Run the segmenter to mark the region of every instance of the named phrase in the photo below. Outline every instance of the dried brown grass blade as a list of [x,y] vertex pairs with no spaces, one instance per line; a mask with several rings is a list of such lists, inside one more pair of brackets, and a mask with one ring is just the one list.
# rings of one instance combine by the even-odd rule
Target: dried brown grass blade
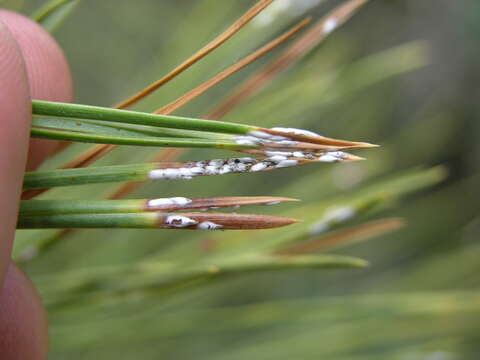
[[365,4],[368,0],[351,0],[331,11],[307,31],[280,55],[262,69],[251,76],[218,105],[216,106],[207,113],[206,117],[210,119],[217,119],[221,118],[232,109],[258,93],[263,89],[281,73],[300,60],[320,43],[324,39],[325,39],[334,28],[339,26],[350,18],[359,8]]
[[173,112],[184,105],[205,92],[209,89],[260,58],[268,53],[295,35],[309,23],[311,19],[304,19],[294,27],[251,54],[243,59],[234,64],[197,87],[186,93],[170,103],[156,110],[155,113],[160,114],[169,114]]
[[187,69],[210,53],[224,43],[234,35],[255,17],[259,13],[272,3],[274,0],[262,0],[258,2],[245,13],[225,31],[208,44],[202,48],[166,75],[143,90],[122,102],[116,105],[116,108],[122,109],[130,106],[153,92],[161,86],[165,84]]
[[308,241],[277,252],[278,254],[291,255],[295,255],[309,253],[317,251],[323,251],[361,241],[387,233],[395,231],[405,226],[405,221],[400,218],[389,218],[372,221],[353,227],[344,230],[340,230],[332,234],[314,238],[314,239]]
[[89,149],[78,157],[61,166],[60,169],[65,169],[81,167],[86,167],[95,162],[98,158],[102,157],[108,153],[115,148],[115,145],[103,144],[97,144]]

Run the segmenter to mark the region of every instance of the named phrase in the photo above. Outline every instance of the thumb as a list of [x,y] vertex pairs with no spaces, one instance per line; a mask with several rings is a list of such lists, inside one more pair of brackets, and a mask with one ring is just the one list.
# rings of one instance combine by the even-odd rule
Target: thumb
[[[28,148],[31,112],[31,98],[58,101],[71,101],[71,82],[67,64],[59,47],[39,25],[20,15],[0,9],[0,21],[5,24],[0,26],[0,207],[0,356],[1,360],[26,359],[47,359],[47,323],[41,302],[29,280],[10,261],[10,252],[15,229],[19,198]],[[38,141],[30,143],[31,167],[39,163],[51,150],[55,143]]]
[[9,30],[0,22],[0,77],[1,81],[0,94],[0,353],[2,359],[43,359],[46,355],[46,321],[38,299],[32,287],[28,285],[27,279],[10,263],[10,254],[16,226],[18,205],[24,169],[28,150],[31,109],[27,71],[23,59],[21,51]]
[[31,111],[30,99],[26,69],[23,61],[21,52],[11,33],[4,25],[0,22],[0,77],[1,81],[0,94],[0,284],[2,283],[10,260],[10,253],[17,219],[18,201],[21,189],[23,174],[25,167],[28,145]]

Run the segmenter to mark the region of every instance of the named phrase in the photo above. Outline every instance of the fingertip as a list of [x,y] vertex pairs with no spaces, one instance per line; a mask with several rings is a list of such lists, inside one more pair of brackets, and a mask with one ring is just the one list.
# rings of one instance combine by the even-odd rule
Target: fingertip
[[[62,50],[53,38],[38,24],[26,17],[17,13],[6,10],[0,10],[0,19],[9,29],[21,50],[27,71],[30,89],[31,99],[65,102],[71,102],[73,98],[73,90],[69,67]],[[55,151],[59,147],[58,142],[43,140],[33,139],[30,143],[27,169],[32,169],[38,166],[47,156]]]
[[42,306],[41,301],[32,284],[28,278],[14,265],[10,264],[6,276],[3,287],[0,287],[0,352],[2,360],[39,360],[47,358],[48,338],[47,317],[45,311]]
[[20,14],[6,10],[0,10],[0,19],[9,29],[21,49],[27,70],[30,87],[30,91],[32,99],[65,102],[72,101],[73,95],[72,84],[69,67],[63,52],[57,43],[44,28],[35,22]]
[[[26,160],[30,128],[31,110],[31,98],[58,101],[72,101],[72,86],[68,66],[61,50],[52,38],[39,26],[23,16],[4,10],[0,10],[0,161],[0,358],[5,360],[28,359],[47,359],[47,324],[46,317],[39,298],[30,282],[10,261],[10,252],[16,226],[19,200]],[[55,142],[36,142],[31,143],[30,151],[35,156],[29,167],[34,167],[53,149],[59,145]]]
[[30,102],[27,76],[21,52],[10,31],[0,21],[0,77],[1,81],[0,94],[0,223],[0,287],[9,261],[11,246],[16,225],[16,215],[26,158],[30,126],[31,109]]

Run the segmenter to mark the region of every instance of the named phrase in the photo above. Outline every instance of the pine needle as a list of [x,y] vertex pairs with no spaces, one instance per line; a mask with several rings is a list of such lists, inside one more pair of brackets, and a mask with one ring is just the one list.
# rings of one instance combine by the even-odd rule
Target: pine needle
[[116,105],[115,107],[121,109],[127,108],[150,94],[160,87],[174,78],[210,53],[224,43],[233,36],[247,24],[257,15],[263,10],[271,4],[274,0],[260,0],[235,22],[225,31],[178,66],[166,75],[146,88],[129,98]]
[[146,212],[144,213],[112,213],[90,214],[67,214],[45,215],[20,216],[18,220],[17,228],[22,229],[44,229],[67,228],[152,228],[171,229],[194,230],[254,230],[275,228],[289,225],[298,221],[293,219],[275,216],[248,214],[202,213],[180,213]]
[[255,205],[276,205],[284,202],[295,201],[299,200],[282,197],[260,196],[258,197],[229,197],[195,198],[178,197],[147,199],[123,200],[33,200],[21,201],[19,213],[20,216],[41,215],[70,214],[127,213],[150,212],[167,211],[171,212],[193,210],[206,210],[222,208],[238,208],[242,206]]
[[213,77],[197,87],[186,93],[170,103],[156,110],[155,113],[162,114],[170,114],[205,92],[209,89],[232,75],[260,58],[268,53],[292,37],[305,27],[311,21],[308,18],[303,20],[286,32],[251,54]]
[[[189,92],[173,102],[155,111],[155,113],[167,115],[178,109],[202,94],[210,88],[266,54],[296,34],[308,24],[309,20],[305,19],[296,26],[255,52],[215,76],[203,84]],[[231,31],[238,31],[262,10],[273,1],[269,1],[260,1],[245,14],[225,32],[201,50],[192,56],[166,76],[134,96],[114,107],[119,109],[127,107],[140,99],[172,79],[186,69],[184,66],[190,66],[200,59],[198,56],[205,56],[235,34]],[[84,167],[90,165],[116,148],[116,145],[104,144],[98,144],[89,149],[88,151],[60,167],[61,169],[70,168]],[[217,43],[222,39],[222,43]],[[121,194],[125,191],[121,189]]]
[[350,18],[359,8],[365,4],[368,0],[351,0],[346,3],[336,8],[321,19],[315,24],[281,54],[270,63],[260,70],[251,76],[218,105],[213,108],[206,114],[206,118],[213,119],[219,119],[232,109],[258,93],[276,78],[281,73],[299,61],[312,50],[317,46],[334,30]]
[[286,249],[276,252],[277,254],[292,255],[311,253],[313,252],[330,250],[337,247],[348,245],[352,243],[361,241],[395,231],[405,226],[405,220],[398,218],[389,218],[369,222],[346,229],[340,230],[330,234],[312,239],[308,241],[298,244]]

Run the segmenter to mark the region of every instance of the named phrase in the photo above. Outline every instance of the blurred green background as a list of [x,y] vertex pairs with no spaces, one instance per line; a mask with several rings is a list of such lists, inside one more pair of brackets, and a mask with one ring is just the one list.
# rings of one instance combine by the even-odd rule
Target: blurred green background
[[[443,360],[479,358],[480,302],[479,286],[480,254],[480,161],[478,105],[480,3],[475,0],[372,0],[361,11],[298,64],[254,98],[228,114],[225,120],[269,126],[306,127],[327,136],[378,143],[383,147],[358,153],[369,160],[355,164],[313,165],[271,173],[194,179],[188,182],[148,183],[130,197],[268,195],[302,198],[302,203],[250,210],[306,218],[306,223],[286,229],[249,233],[227,232],[213,235],[195,232],[140,230],[87,230],[74,232],[27,261],[38,244],[49,243],[55,231],[20,231],[16,239],[16,255],[38,286],[50,311],[51,337],[51,359],[362,359]],[[243,13],[254,1],[174,0],[84,0],[54,34],[68,57],[75,84],[77,102],[106,106],[116,103],[160,77],[218,34]],[[384,217],[402,217],[408,225],[400,230],[334,252],[365,258],[372,264],[365,269],[316,271],[304,270],[246,274],[204,283],[130,291],[120,291],[127,282],[136,283],[137,263],[146,260],[181,268],[218,253],[256,249],[307,226],[333,204],[348,204],[388,195],[379,208],[349,222],[349,226]],[[150,111],[170,101],[252,51],[307,14],[316,19],[342,1],[275,0],[279,3],[268,9],[230,41],[135,108]],[[250,73],[272,58],[278,51],[222,83],[176,113],[182,115],[201,116]],[[113,184],[54,190],[46,198],[102,198],[112,191]],[[113,164],[145,161],[156,149],[123,148],[107,156],[100,164]],[[0,6],[30,14],[45,1],[2,0]],[[218,151],[196,150],[184,154],[181,159],[202,159],[229,155]],[[87,147],[77,144],[44,166],[51,167]],[[83,283],[85,279],[120,269],[125,271],[116,277],[104,276],[103,281]],[[400,201],[389,199],[398,193],[404,195]],[[100,289],[102,296],[84,296]]]

